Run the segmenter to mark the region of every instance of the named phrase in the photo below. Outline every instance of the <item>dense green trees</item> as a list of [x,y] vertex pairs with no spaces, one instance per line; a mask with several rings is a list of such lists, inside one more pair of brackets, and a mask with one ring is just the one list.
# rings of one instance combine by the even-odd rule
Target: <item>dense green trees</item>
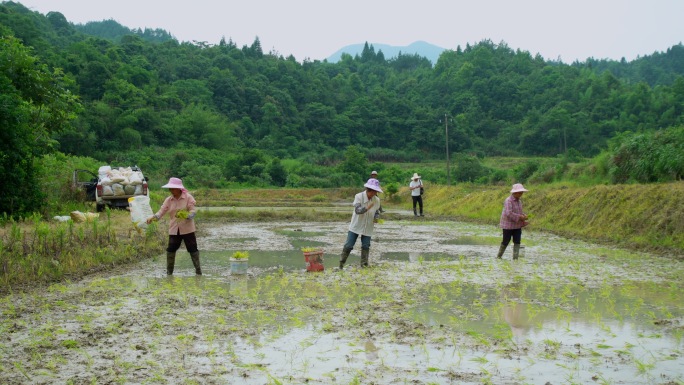
[[12,37],[0,37],[0,128],[0,196],[0,212],[12,215],[21,215],[39,210],[43,205],[43,193],[40,187],[35,163],[36,158],[51,151],[56,143],[52,142],[51,135],[62,131],[74,117],[80,106],[75,95],[68,91],[69,82],[58,69],[51,73],[46,66],[39,64],[28,48]]
[[[199,167],[206,176],[198,179],[220,183],[255,183],[261,185],[326,185],[352,182],[341,166],[326,181],[310,168],[293,166],[287,159],[297,159],[308,164],[333,165],[344,161],[353,145],[370,161],[444,160],[446,140],[451,152],[469,156],[451,158],[466,161],[463,178],[469,181],[478,167],[472,155],[547,156],[577,152],[584,156],[594,156],[606,149],[609,139],[623,132],[665,131],[684,124],[684,49],[681,45],[631,62],[587,59],[567,65],[487,41],[443,53],[433,68],[428,60],[411,54],[389,59],[366,43],[361,56],[344,55],[338,63],[305,60],[301,64],[293,58],[263,52],[259,39],[241,48],[224,38],[217,44],[178,42],[163,30],[130,30],[111,20],[73,26],[59,12],[42,15],[13,2],[0,2],[0,33],[17,37],[17,44],[32,48],[42,62],[76,80],[71,90],[82,99],[84,108],[72,123],[49,132],[60,150],[70,154],[95,157],[107,163],[137,156],[136,164],[163,174]],[[159,155],[183,152],[196,164],[161,168]],[[451,119],[446,139],[443,120],[446,114]],[[259,160],[246,155],[250,151],[260,153]]]
[[[67,152],[77,151],[71,143],[78,138],[94,144],[78,148],[78,155],[93,155],[152,145],[175,147],[182,141],[223,151],[237,145],[260,148],[272,157],[297,157],[316,148],[319,153],[335,152],[338,161],[347,145],[357,144],[366,149],[390,149],[409,158],[442,158],[444,142],[439,120],[444,113],[456,118],[448,141],[453,152],[480,152],[486,154],[556,155],[573,148],[586,155],[597,154],[613,134],[624,131],[667,127],[681,123],[681,113],[672,84],[664,84],[653,90],[647,83],[630,83],[617,78],[609,70],[592,70],[601,63],[589,59],[585,65],[550,62],[490,41],[443,53],[433,69],[424,58],[404,55],[388,60],[368,44],[360,57],[345,56],[336,64],[315,61],[299,64],[293,59],[263,53],[258,37],[252,45],[240,48],[224,40],[217,45],[180,43],[168,38],[157,44],[148,42],[138,33],[124,34],[125,29],[111,20],[70,29],[58,15],[50,15],[44,24],[35,13],[33,25],[42,26],[45,36],[66,36],[74,42],[65,46],[66,56],[45,54],[77,79],[78,91],[88,108],[71,130],[56,138]],[[188,125],[189,137],[176,136],[180,125]],[[96,34],[109,40],[77,34],[84,31]],[[205,118],[216,123],[202,127]],[[679,50],[674,47],[668,55],[674,57]],[[25,29],[17,28],[14,33],[27,33]],[[678,66],[669,66],[670,72],[678,70]]]

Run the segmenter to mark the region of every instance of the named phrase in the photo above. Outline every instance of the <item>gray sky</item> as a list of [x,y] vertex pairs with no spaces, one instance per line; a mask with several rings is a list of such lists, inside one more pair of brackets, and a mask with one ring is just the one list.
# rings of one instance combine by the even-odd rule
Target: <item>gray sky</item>
[[533,55],[538,53],[547,59],[560,59],[566,63],[593,57],[597,59],[633,59],[660,51],[684,41],[684,0],[420,0],[349,0],[343,1],[317,0],[244,0],[240,1],[204,0],[14,0],[33,10],[45,14],[50,11],[59,11],[72,23],[113,19],[130,28],[162,28],[181,41],[198,41],[216,45],[222,37],[233,40],[238,46],[251,45],[256,37],[260,39],[264,52],[274,51],[283,56],[293,55],[298,61],[324,59],[346,45],[368,42],[402,46],[421,40],[448,49],[489,39],[495,43],[506,42],[510,48],[528,51]]

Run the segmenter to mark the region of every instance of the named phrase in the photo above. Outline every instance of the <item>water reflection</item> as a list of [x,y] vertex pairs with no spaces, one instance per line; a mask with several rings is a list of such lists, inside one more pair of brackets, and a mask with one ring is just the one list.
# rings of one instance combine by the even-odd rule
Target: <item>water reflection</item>
[[364,347],[367,361],[374,361],[378,359],[378,354],[379,348],[374,344],[372,340],[369,339],[365,341]]
[[409,259],[409,261],[414,263],[419,261],[420,253],[414,252],[410,252],[408,253]]
[[508,303],[503,305],[503,317],[506,322],[510,326],[513,336],[517,339],[524,336],[527,330],[528,330],[532,327],[527,312],[527,305],[520,303]]
[[501,241],[501,237],[493,237],[471,236],[464,236],[439,242],[442,244],[453,245],[486,245],[484,246],[493,245],[498,245]]
[[444,253],[424,252],[387,252],[381,254],[380,259],[384,260],[395,261],[399,261],[420,262],[421,260],[430,261],[457,260],[460,258],[456,255],[448,254]]
[[249,279],[243,276],[236,279],[229,281],[229,285],[230,293],[236,296],[245,297],[248,295],[249,285]]

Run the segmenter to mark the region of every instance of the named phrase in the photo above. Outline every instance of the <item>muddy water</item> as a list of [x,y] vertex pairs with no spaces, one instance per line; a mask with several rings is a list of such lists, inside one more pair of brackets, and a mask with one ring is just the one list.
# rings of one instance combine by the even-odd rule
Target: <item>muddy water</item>
[[[175,277],[165,277],[163,256],[102,276],[95,276],[78,283],[54,285],[46,290],[7,296],[0,303],[0,384],[100,383],[275,384],[416,384],[523,383],[674,384],[684,382],[684,311],[682,282],[684,266],[672,258],[625,251],[532,232],[524,232],[525,258],[511,262],[510,249],[502,261],[494,258],[500,234],[496,228],[449,222],[390,221],[378,226],[371,249],[371,269],[359,269],[359,250],[355,248],[344,271],[337,271],[337,256],[346,237],[346,223],[255,223],[237,224],[203,223],[199,236],[204,276],[195,278],[188,254],[179,251]],[[325,250],[324,272],[306,273],[301,247],[318,246]],[[232,275],[228,259],[235,250],[250,252],[248,275]]]

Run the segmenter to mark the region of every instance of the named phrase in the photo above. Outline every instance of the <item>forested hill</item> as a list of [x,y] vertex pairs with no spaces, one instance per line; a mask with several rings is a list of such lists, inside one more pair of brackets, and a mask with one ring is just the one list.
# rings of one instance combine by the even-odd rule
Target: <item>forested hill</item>
[[83,108],[70,127],[54,134],[60,151],[110,160],[114,155],[154,146],[165,148],[201,147],[229,157],[254,148],[280,158],[305,158],[315,162],[338,161],[347,145],[358,145],[374,160],[406,160],[444,157],[446,116],[450,151],[492,155],[553,155],[573,149],[585,155],[596,155],[618,132],[662,129],[682,124],[684,109],[684,73],[681,43],[665,52],[643,57],[630,63],[588,60],[584,63],[563,64],[488,41],[443,52],[434,66],[426,58],[407,54],[388,61],[370,45],[358,57],[344,56],[338,63],[299,61],[292,57],[263,52],[258,38],[249,46],[238,47],[231,40],[215,44],[180,42],[170,37],[172,32],[158,30],[136,31],[122,35],[120,25],[111,21],[75,26],[57,11],[42,15],[14,2],[0,3],[0,31],[4,37],[14,35],[50,68],[60,68],[73,80],[72,91],[80,97]]

